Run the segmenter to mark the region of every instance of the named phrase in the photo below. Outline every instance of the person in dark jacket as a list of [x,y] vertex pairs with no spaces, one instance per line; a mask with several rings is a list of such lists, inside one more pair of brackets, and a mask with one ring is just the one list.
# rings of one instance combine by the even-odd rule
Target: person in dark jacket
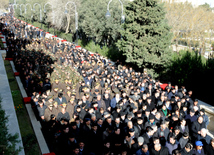
[[206,130],[208,129],[202,128],[200,132],[200,135],[198,135],[198,139],[200,142],[201,140],[204,146],[205,149],[206,145],[209,145],[211,141],[212,138],[208,135],[207,134],[208,131]]
[[58,104],[59,105],[63,104],[64,103],[68,104],[67,103],[67,101],[65,97],[63,97],[63,93],[59,93],[57,98],[55,100]]
[[149,145],[145,144],[142,146],[143,147],[139,149],[136,153],[136,155],[150,155],[149,151],[148,150],[148,146]]
[[196,146],[196,148],[197,149],[193,150],[193,154],[196,155],[205,155],[203,147],[203,143],[201,141],[197,141],[195,142]]
[[57,121],[66,120],[68,123],[70,121],[70,117],[69,113],[64,109],[66,108],[62,108],[61,111],[61,113],[60,111],[57,117]]
[[160,145],[162,144],[156,144],[155,143],[154,148],[151,149],[151,155],[168,155],[168,148],[167,148],[163,146]]
[[180,147],[182,149],[185,147],[188,142],[190,142],[189,132],[188,134],[188,132],[184,132],[182,137],[181,137],[179,141]]
[[210,145],[207,145],[205,148],[205,153],[208,155],[214,155],[214,138],[213,138],[210,143]]
[[199,135],[202,128],[206,128],[206,126],[204,122],[203,121],[203,117],[201,116],[199,116],[197,120],[198,121],[193,122],[192,127],[191,125],[191,129],[193,137],[193,138],[197,139],[198,135],[198,133]]
[[197,120],[197,116],[195,115],[195,111],[194,110],[190,110],[190,112],[187,116],[186,114],[185,120],[186,118],[187,123],[189,126],[190,128],[190,124]]
[[37,107],[38,112],[39,116],[42,121],[45,121],[44,114],[45,116],[45,110],[47,107],[43,102],[41,99],[39,99]]
[[184,146],[186,147],[181,150],[181,155],[193,155],[193,149],[192,151],[193,147],[192,144],[188,143]]
[[181,133],[183,134],[185,132],[189,133],[189,128],[186,124],[186,120],[184,119],[183,118],[180,122],[180,124],[179,128]]
[[170,155],[172,155],[172,152],[178,148],[178,143],[176,141],[175,136],[170,136],[169,139],[170,140],[166,142],[166,147],[168,148],[169,154]]
[[209,119],[207,115],[205,114],[205,110],[203,109],[200,110],[200,115],[203,116],[203,120],[205,123],[206,127],[206,129],[209,123]]

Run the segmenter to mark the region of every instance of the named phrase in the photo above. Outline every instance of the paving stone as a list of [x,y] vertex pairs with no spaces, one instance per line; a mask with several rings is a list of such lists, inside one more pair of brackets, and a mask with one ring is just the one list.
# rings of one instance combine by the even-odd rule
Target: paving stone
[[[17,133],[19,135],[18,140],[20,140],[20,143],[17,144],[16,148],[22,147],[23,148],[23,143],[22,142],[21,135],[20,131],[16,114],[14,107],[14,105],[10,88],[8,81],[8,80],[4,65],[4,62],[1,55],[0,58],[0,85],[1,89],[0,90],[0,94],[2,99],[2,103],[1,103],[3,111],[4,109],[7,117],[8,115],[8,132],[13,135]],[[20,155],[25,155],[24,149],[23,149],[22,149],[19,154]]]

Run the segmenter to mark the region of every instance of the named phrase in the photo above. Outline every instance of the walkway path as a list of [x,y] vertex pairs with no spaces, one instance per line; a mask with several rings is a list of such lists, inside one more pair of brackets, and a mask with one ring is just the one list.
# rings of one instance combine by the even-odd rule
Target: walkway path
[[[19,134],[18,140],[20,140],[20,144],[19,142],[17,146],[16,146],[17,148],[21,147],[24,148],[23,145],[21,135],[17,118],[12,97],[10,88],[7,76],[4,65],[4,62],[1,55],[0,56],[0,85],[1,89],[0,90],[0,94],[2,99],[2,103],[1,103],[3,111],[4,109],[7,117],[8,115],[8,132],[13,135],[17,133]],[[20,155],[25,155],[24,149],[23,148],[19,154]],[[0,52],[6,52],[4,51],[0,50],[2,51]]]

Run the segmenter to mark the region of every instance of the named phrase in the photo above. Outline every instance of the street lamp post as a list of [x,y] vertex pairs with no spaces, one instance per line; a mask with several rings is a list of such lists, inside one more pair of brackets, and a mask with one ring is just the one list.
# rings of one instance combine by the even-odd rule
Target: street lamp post
[[[121,0],[117,0],[120,2],[122,8],[121,12],[122,10],[121,19],[121,23],[124,23],[125,21],[125,15],[123,13],[123,4]],[[113,0],[110,0],[108,3],[107,8],[107,12],[105,16],[106,16],[106,18],[112,17],[111,16],[111,15],[109,11],[109,6],[112,1]]]
[[75,8],[75,23],[76,37],[76,41],[77,39],[76,45],[78,45],[78,14],[76,8],[76,4],[74,2],[70,1],[66,3],[65,8],[65,14],[67,14],[68,13],[67,8],[68,3],[69,4],[73,4]]
[[35,13],[35,6],[38,5],[40,6],[40,17],[41,27],[42,29],[42,8],[40,4],[39,3],[35,3],[33,6],[33,10]]
[[[15,6],[17,10],[17,6],[21,7],[20,6],[19,4],[13,4],[13,8],[14,14],[15,16],[15,12],[16,12],[14,8],[14,6]],[[20,8],[20,12],[21,14],[21,10]]]
[[25,6],[24,4],[20,4],[20,16],[22,16],[22,6],[26,7]]
[[[25,16],[26,18],[27,8],[28,4],[29,5],[31,10],[31,20],[32,18],[32,8],[31,4],[27,3],[25,6]],[[25,20],[26,20],[26,19],[25,18]]]
[[[44,13],[46,13],[46,8],[45,10],[46,5],[49,5],[47,4],[51,5],[52,9],[52,14],[53,22],[52,20],[54,26],[55,19],[55,16],[53,8],[53,5],[51,3],[47,2],[44,6]],[[54,36],[55,34],[55,26],[54,28]],[[48,27],[49,29],[49,25],[48,23]]]

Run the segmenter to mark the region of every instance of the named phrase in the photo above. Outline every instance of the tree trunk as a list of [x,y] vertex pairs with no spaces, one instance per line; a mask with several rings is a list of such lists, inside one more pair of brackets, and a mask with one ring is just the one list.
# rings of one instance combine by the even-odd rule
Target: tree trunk
[[70,23],[70,17],[71,16],[67,15],[67,22],[66,33],[65,31],[66,35],[69,31]]
[[176,52],[179,53],[178,48],[178,39],[176,39]]

